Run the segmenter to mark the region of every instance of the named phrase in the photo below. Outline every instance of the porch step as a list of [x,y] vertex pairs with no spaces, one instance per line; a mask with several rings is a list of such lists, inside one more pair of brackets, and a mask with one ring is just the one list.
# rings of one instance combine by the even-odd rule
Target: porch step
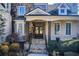
[[45,40],[41,39],[33,39],[32,42],[32,44],[38,44],[45,45]]
[[46,53],[46,50],[45,45],[32,45],[30,49],[31,49],[30,52],[33,53]]
[[48,56],[48,54],[30,54],[27,56]]
[[30,50],[30,54],[47,54],[45,43],[45,40],[41,39],[32,39],[32,44]]

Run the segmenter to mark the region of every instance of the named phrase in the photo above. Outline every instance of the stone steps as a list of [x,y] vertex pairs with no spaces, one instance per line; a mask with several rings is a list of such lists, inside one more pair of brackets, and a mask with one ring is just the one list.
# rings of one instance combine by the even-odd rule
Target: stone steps
[[30,54],[27,56],[48,56],[48,54]]
[[32,39],[32,44],[30,49],[30,53],[33,54],[47,54],[45,43],[45,40],[41,39]]

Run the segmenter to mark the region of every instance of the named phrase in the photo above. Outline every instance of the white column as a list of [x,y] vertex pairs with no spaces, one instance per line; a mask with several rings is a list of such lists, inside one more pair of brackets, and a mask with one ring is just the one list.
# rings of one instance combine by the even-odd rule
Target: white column
[[46,22],[45,31],[46,29],[46,35],[48,41],[48,22]]
[[18,22],[16,22],[16,33],[18,33]]
[[24,36],[25,34],[25,28],[24,30],[25,26],[25,23],[23,21],[22,26],[22,32]]

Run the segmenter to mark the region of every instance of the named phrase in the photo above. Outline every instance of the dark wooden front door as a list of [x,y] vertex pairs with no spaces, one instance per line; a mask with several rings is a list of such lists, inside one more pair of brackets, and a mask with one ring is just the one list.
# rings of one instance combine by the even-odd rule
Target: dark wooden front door
[[34,33],[34,38],[38,38],[39,39],[43,38],[43,30],[44,26],[43,28],[43,23],[39,22],[35,22],[37,23],[34,23],[34,30],[33,35]]

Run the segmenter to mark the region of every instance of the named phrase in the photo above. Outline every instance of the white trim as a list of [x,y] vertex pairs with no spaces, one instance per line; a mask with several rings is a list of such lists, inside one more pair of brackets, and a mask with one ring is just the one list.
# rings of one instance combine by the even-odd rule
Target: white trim
[[25,20],[12,20],[14,21],[23,22]]
[[[65,8],[61,8],[58,10],[58,14],[61,15],[67,15],[67,9]],[[64,13],[61,13],[61,9],[64,9]]]
[[25,27],[25,22],[24,21],[20,22],[22,21],[17,22],[16,20],[16,31],[18,34],[19,24],[22,24],[22,34],[20,35],[25,35],[24,30],[25,32],[24,25]]
[[64,20],[71,20],[71,21],[75,20],[79,20],[79,16],[26,16],[26,21],[30,21],[37,20],[49,21],[53,21]]
[[[61,22],[54,22],[54,35],[60,35],[61,29]],[[58,33],[59,34],[55,34],[55,23],[59,23],[60,29]]]
[[[70,9],[66,3],[62,3],[57,7],[58,9],[58,14],[61,15],[67,15],[67,10]],[[64,13],[61,13],[61,9],[64,9]],[[62,5],[66,6],[62,8],[61,7]]]
[[24,16],[26,12],[26,6],[24,5],[19,5],[17,8],[17,14],[18,16],[22,16],[22,13],[21,15],[19,14],[20,10],[19,11],[20,7],[24,7]]
[[[48,13],[39,8],[37,8],[36,9],[26,14],[26,15],[30,15],[30,14],[38,14],[39,15],[39,13],[41,14],[45,14],[45,15],[51,15]],[[38,12],[40,12],[38,13]]]
[[62,3],[57,7],[58,9],[61,8],[62,4],[64,4],[66,7],[66,9],[70,9],[68,5],[65,3]]

